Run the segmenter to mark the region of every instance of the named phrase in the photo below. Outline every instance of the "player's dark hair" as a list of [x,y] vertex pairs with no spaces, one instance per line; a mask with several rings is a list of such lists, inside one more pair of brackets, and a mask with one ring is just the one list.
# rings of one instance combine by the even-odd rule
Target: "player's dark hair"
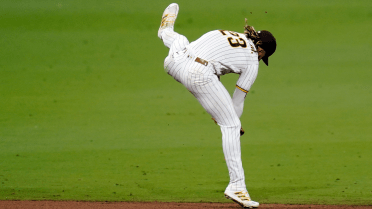
[[257,51],[258,47],[259,46],[263,45],[262,44],[262,41],[261,41],[259,36],[257,32],[256,31],[253,26],[249,26],[247,22],[247,18],[245,18],[246,25],[244,27],[244,33],[248,39],[251,39],[254,44],[256,48]]

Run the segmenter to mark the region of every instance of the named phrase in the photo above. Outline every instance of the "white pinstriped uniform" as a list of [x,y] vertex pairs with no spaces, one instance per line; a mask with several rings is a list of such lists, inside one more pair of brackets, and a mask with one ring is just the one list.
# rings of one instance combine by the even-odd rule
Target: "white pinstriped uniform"
[[241,112],[237,113],[234,107],[233,101],[229,93],[219,80],[218,76],[230,73],[235,73],[240,74],[237,84],[237,88],[246,93],[249,91],[257,76],[258,70],[258,55],[254,45],[251,40],[246,38],[244,34],[220,30],[211,31],[205,34],[195,41],[190,44],[185,36],[179,34],[168,28],[162,32],[161,37],[165,45],[170,49],[169,54],[165,60],[164,65],[167,72],[176,80],[184,85],[196,98],[204,108],[217,122],[221,129],[223,150],[230,176],[229,189],[236,191],[246,190],[245,179],[241,158],[240,135],[240,131],[241,125],[240,120]]

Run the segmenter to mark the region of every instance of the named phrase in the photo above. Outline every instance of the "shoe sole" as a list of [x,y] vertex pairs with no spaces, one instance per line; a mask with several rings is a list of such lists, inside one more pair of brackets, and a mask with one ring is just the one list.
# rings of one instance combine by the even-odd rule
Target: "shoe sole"
[[259,207],[249,206],[244,206],[244,204],[243,204],[229,196],[225,194],[225,198],[229,199],[235,202],[244,208],[257,208]]

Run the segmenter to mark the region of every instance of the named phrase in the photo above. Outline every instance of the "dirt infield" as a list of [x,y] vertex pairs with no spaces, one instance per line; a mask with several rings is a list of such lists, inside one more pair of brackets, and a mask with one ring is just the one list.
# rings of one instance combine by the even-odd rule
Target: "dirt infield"
[[[129,202],[86,202],[64,201],[0,201],[0,208],[3,209],[72,209],[116,209],[120,208],[131,209],[160,209],[175,208],[180,209],[221,208],[241,208],[240,206],[234,203],[167,203],[153,202],[149,203]],[[372,206],[362,206],[330,205],[293,205],[271,204],[263,204],[258,208],[263,209],[267,209],[271,208],[280,209],[286,209],[288,208],[293,209],[297,208],[328,209],[372,209]]]

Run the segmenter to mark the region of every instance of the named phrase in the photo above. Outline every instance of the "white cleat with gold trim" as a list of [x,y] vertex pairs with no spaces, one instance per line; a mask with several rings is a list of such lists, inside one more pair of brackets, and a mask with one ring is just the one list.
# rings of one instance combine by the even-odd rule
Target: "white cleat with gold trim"
[[224,194],[227,199],[231,199],[232,200],[240,205],[245,208],[255,208],[259,207],[259,203],[251,200],[251,199],[247,191],[242,191],[236,192],[228,190],[226,190]]
[[172,3],[167,7],[163,13],[160,27],[158,31],[158,36],[161,40],[161,34],[163,30],[163,29],[168,28],[174,29],[174,24],[178,14],[179,8],[178,4],[176,3]]

